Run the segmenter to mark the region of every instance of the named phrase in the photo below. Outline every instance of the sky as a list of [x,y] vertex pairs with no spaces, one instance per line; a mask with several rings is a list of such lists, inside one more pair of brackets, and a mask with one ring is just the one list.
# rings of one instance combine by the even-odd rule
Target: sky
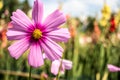
[[[62,6],[62,11],[66,14],[70,14],[71,16],[78,17],[83,16],[81,17],[88,16],[95,16],[100,14],[101,12],[102,6],[103,8],[104,0],[42,0],[44,4],[44,10],[45,8],[44,12],[45,10],[45,15],[47,15],[54,11],[54,10],[58,8],[60,2],[61,4],[62,2],[63,8]],[[118,11],[118,7],[120,7],[120,3],[119,2],[120,0],[106,0],[106,2],[110,7],[113,12],[114,12]],[[32,7],[33,5],[34,0],[29,0],[29,3]],[[22,1],[24,0],[20,0]]]

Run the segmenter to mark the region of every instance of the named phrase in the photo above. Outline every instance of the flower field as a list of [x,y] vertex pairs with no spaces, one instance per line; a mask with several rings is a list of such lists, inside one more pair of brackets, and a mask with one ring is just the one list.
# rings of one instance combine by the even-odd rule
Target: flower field
[[80,17],[76,15],[74,16],[70,13],[64,13],[64,6],[66,1],[61,0],[61,1],[53,0],[58,2],[58,6],[47,15],[48,17],[44,18],[43,15],[46,16],[46,12],[43,7],[46,7],[45,0],[34,0],[31,7],[29,0],[7,0],[9,1],[4,0],[0,0],[0,80],[119,80],[120,76],[120,38],[120,8],[118,5],[118,10],[114,11],[107,3],[109,3],[109,0],[103,0],[102,6],[99,12],[100,13],[93,16],[87,15],[84,17],[80,15]]

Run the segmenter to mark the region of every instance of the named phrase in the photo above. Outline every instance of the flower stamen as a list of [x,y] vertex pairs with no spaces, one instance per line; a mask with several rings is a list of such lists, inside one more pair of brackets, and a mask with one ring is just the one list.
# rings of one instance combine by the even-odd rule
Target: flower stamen
[[34,39],[38,39],[42,37],[42,32],[38,29],[36,29],[34,30],[32,35]]

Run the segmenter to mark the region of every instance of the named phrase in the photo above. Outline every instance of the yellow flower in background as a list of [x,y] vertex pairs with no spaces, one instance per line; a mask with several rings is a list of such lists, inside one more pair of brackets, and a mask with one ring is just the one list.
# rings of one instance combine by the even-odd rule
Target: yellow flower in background
[[120,23],[120,9],[115,16],[115,20],[117,27]]
[[108,21],[109,20],[107,20],[103,17],[102,17],[99,23],[100,23],[101,26],[105,27],[107,25]]
[[105,19],[109,19],[111,14],[111,10],[109,6],[106,4],[105,4],[102,10],[102,15]]
[[3,0],[0,0],[0,11],[2,9],[3,5]]
[[111,15],[111,11],[110,7],[106,4],[104,4],[104,6],[101,12],[102,12],[102,17],[100,21],[100,25],[104,27],[107,25],[108,21],[109,20]]

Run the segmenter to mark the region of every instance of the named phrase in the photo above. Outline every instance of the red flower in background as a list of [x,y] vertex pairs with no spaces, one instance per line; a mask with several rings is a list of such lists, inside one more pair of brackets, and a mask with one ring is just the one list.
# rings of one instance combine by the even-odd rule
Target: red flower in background
[[116,25],[115,20],[113,15],[110,20],[110,27],[109,31],[111,32],[115,32],[116,28]]
[[0,39],[1,43],[0,46],[1,48],[5,48],[7,45],[7,35],[6,37],[7,28],[12,27],[11,23],[9,22],[10,23],[5,23],[4,20],[0,20],[1,24],[0,25]]
[[0,30],[0,39],[2,42],[1,46],[2,48],[6,47],[7,43],[6,30],[2,30],[1,32]]

